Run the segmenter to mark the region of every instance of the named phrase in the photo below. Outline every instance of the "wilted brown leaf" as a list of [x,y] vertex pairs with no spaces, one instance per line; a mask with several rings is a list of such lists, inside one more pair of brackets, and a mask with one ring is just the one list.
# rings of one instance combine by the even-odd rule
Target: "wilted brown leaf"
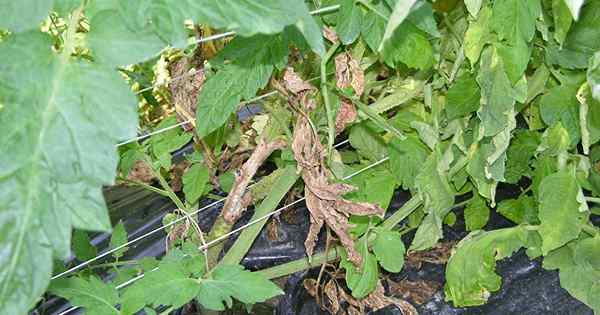
[[412,281],[405,279],[398,282],[394,282],[388,279],[388,283],[390,290],[390,294],[401,297],[404,299],[408,299],[416,304],[420,305],[430,300],[436,292],[440,289],[442,285],[437,282],[424,280]]
[[335,57],[336,77],[336,86],[341,89],[352,87],[357,96],[363,95],[365,81],[364,72],[360,66],[359,62],[348,52],[345,52],[340,54]]
[[335,124],[336,134],[340,133],[345,129],[347,124],[353,122],[357,117],[357,111],[353,104],[347,101],[343,100],[342,99],[340,107],[337,113]]
[[202,69],[197,70],[193,75],[188,75],[192,65],[190,63],[190,58],[184,57],[170,65],[171,78],[180,78],[176,80],[171,80],[169,87],[171,94],[173,103],[175,106],[176,115],[178,122],[182,122],[192,120],[192,123],[183,125],[184,130],[189,131],[193,129],[197,103],[197,97],[205,80],[204,70]]
[[444,264],[447,262],[451,254],[451,251],[455,244],[455,242],[445,242],[437,244],[432,248],[425,251],[409,252],[406,258],[406,263],[413,266],[420,268],[421,263],[425,262],[439,265]]
[[130,170],[127,179],[133,181],[137,181],[149,184],[155,178],[153,171],[149,165],[145,161],[139,160],[134,163],[134,165]]
[[323,36],[332,43],[334,43],[334,44],[339,42],[339,39],[337,34],[334,29],[328,26],[327,26],[323,28]]
[[368,215],[383,215],[384,209],[374,204],[353,202],[343,199],[343,195],[353,190],[351,185],[330,183],[331,172],[327,169],[325,161],[325,150],[318,137],[311,127],[311,123],[307,115],[315,104],[312,99],[307,98],[307,93],[302,92],[311,89],[310,85],[300,79],[298,75],[294,73],[292,69],[288,68],[284,77],[286,87],[297,96],[288,99],[293,103],[292,107],[298,108],[303,112],[298,117],[295,125],[292,146],[295,158],[302,171],[302,175],[305,185],[305,191],[306,203],[311,215],[311,224],[305,244],[307,255],[312,256],[318,233],[325,222],[337,234],[343,246],[347,249],[349,260],[359,267],[362,259],[354,247],[354,243],[349,233],[350,226],[348,220],[349,214]]

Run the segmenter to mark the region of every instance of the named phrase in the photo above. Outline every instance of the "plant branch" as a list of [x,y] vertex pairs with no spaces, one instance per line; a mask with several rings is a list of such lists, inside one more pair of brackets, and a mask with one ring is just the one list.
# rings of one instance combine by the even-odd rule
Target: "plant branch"
[[321,92],[324,102],[326,110],[328,127],[328,145],[327,149],[328,155],[328,159],[330,159],[333,146],[335,138],[335,119],[332,107],[330,102],[327,84],[327,76],[326,67],[328,62],[339,47],[341,43],[337,42],[332,45],[323,58],[321,62],[320,68],[321,80]]

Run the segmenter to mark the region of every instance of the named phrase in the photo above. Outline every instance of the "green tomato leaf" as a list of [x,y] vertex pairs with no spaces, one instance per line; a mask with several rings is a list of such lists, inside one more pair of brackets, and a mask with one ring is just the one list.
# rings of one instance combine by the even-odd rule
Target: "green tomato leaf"
[[535,33],[535,23],[537,18],[541,13],[541,4],[539,0],[522,1],[518,0],[500,0],[494,2],[493,8],[492,29],[499,35],[500,39],[505,39],[510,43],[515,44],[519,41],[530,42]]
[[494,136],[509,126],[509,120],[513,119],[515,101],[511,96],[513,92],[511,83],[504,69],[503,63],[497,49],[488,46],[483,52],[481,58],[481,67],[477,76],[477,81],[480,85],[483,102],[478,112],[478,116],[481,120],[485,136]]
[[479,59],[485,45],[492,41],[493,37],[490,31],[491,26],[492,10],[486,6],[481,9],[479,16],[475,21],[471,22],[465,34],[464,43],[464,47],[465,55],[471,63],[471,65],[475,65]]
[[506,43],[496,43],[496,48],[498,56],[501,58],[507,75],[512,85],[516,84],[523,76],[524,74],[530,59],[531,51],[529,47],[525,41],[519,40],[512,44]]
[[180,307],[194,298],[198,293],[200,289],[200,285],[197,279],[190,277],[190,272],[178,261],[173,261],[168,259],[164,259],[155,270],[147,271],[141,279],[125,289],[122,298],[123,300],[121,310],[122,315],[134,314],[143,308],[147,305],[157,307],[162,305],[176,308]]
[[80,230],[74,230],[72,237],[72,241],[73,245],[72,244],[73,251],[78,260],[84,261],[93,258],[97,255],[97,248],[92,244],[87,232]]
[[199,137],[203,138],[223,125],[237,109],[242,98],[249,99],[255,95],[257,91],[266,85],[272,73],[273,69],[273,65],[258,65],[251,67],[245,67],[231,64],[226,66],[206,81],[198,97],[198,102],[196,118],[196,131]]
[[467,205],[464,211],[465,224],[467,231],[473,231],[482,229],[487,223],[489,219],[490,215],[490,209],[486,203],[485,199],[481,198],[479,194],[476,194]]
[[442,236],[442,221],[451,209],[454,203],[454,192],[448,181],[446,172],[440,171],[440,166],[441,154],[435,150],[427,159],[415,179],[415,186],[423,201],[425,212],[428,213],[423,222],[418,228],[414,239],[409,250],[424,250],[429,248],[435,244]]
[[517,224],[522,224],[522,223],[534,225],[539,223],[537,206],[533,197],[524,195],[516,199],[507,199],[503,200],[498,204],[497,211],[499,213],[508,219]]
[[192,204],[196,203],[202,196],[210,191],[209,180],[209,171],[207,167],[202,164],[194,164],[184,173],[182,177],[183,187],[183,191],[185,195],[187,204]]
[[395,2],[395,4],[386,26],[382,41],[378,49],[379,53],[384,50],[384,46],[388,44],[388,42],[393,41],[392,38],[394,33],[397,29],[401,29],[400,26],[403,22],[408,16],[413,6],[417,1],[415,0],[400,0]]
[[338,17],[335,29],[340,40],[344,45],[350,45],[357,39],[360,34],[361,30],[362,18],[363,14],[359,6],[355,2],[354,0],[343,0],[340,8],[338,13]]
[[524,176],[530,177],[532,172],[530,165],[530,161],[533,157],[540,143],[540,137],[538,132],[526,130],[519,130],[513,134],[513,137],[507,151],[507,156],[505,176],[505,182],[515,184]]
[[[119,141],[136,135],[137,101],[117,72],[88,62],[72,59],[68,56],[58,56],[52,51],[53,39],[40,32],[32,31],[11,35],[0,44],[0,57],[12,62],[0,64],[0,97],[4,106],[0,118],[0,147],[12,154],[0,155],[0,231],[0,245],[3,249],[0,264],[4,266],[0,278],[0,308],[8,314],[25,314],[44,291],[50,279],[52,256],[66,258],[70,254],[71,228],[106,231],[111,227],[101,190],[101,186],[113,184],[116,173],[118,156],[114,145]],[[74,38],[66,37],[65,45],[71,48]]]
[[366,121],[351,127],[349,134],[349,141],[353,148],[355,148],[360,155],[370,160],[375,161],[379,160],[385,157],[387,152],[384,140],[378,133],[376,127],[370,121]]
[[[111,236],[110,243],[110,249],[114,249],[126,243],[127,243],[127,233],[125,229],[122,221],[118,221],[120,222],[114,227],[113,232]],[[123,247],[116,251],[112,254],[115,258],[119,259],[128,249],[128,247]]]
[[373,252],[382,267],[387,271],[395,273],[400,272],[404,264],[405,246],[401,239],[401,236],[399,232],[382,229],[375,229],[377,236],[373,245]]
[[358,299],[362,299],[375,290],[378,280],[379,274],[379,270],[376,256],[370,253],[368,250],[367,238],[364,236],[356,242],[356,247],[362,258],[362,264],[359,269],[351,262],[347,258],[347,253],[344,251],[341,252],[341,259],[340,266],[346,270],[346,283],[352,292],[352,296]]
[[566,5],[571,13],[573,18],[573,19],[578,20],[581,8],[586,0],[563,0]]
[[589,213],[581,190],[573,173],[565,170],[550,175],[544,178],[541,183],[539,189],[539,218],[541,223],[539,228],[539,232],[542,238],[542,252],[545,255],[552,250],[557,248],[578,237],[581,231],[582,226],[587,220]]
[[215,268],[211,274],[211,278],[201,279],[197,296],[198,301],[206,308],[219,311],[224,310],[226,306],[231,308],[232,302],[232,297],[246,304],[252,304],[264,301],[268,299],[283,293],[281,289],[267,279],[260,275],[246,270],[242,266],[236,265],[220,265]]
[[76,277],[67,279],[64,278],[53,281],[48,290],[52,293],[67,299],[72,305],[85,308],[86,314],[93,315],[119,315],[120,313],[116,306],[120,301],[118,293],[116,288],[93,276],[88,279],[88,280]]
[[548,94],[542,96],[540,103],[540,110],[542,119],[547,125],[552,126],[557,122],[561,123],[568,133],[570,141],[570,145],[575,145],[581,139],[581,131],[579,123],[579,109],[580,105],[576,98],[577,86],[558,86],[551,89]]
[[445,107],[448,118],[450,120],[458,118],[475,111],[480,108],[480,103],[481,93],[476,80],[469,74],[465,73],[457,79],[455,83],[449,88],[447,96],[447,103]]
[[415,135],[408,134],[406,139],[402,140],[394,137],[388,146],[391,171],[404,189],[414,189],[415,178],[420,171],[423,164],[424,164],[431,152]]
[[[385,42],[385,34],[382,44],[385,43],[384,47],[381,52],[384,62],[392,67],[396,67],[398,62],[404,63],[409,67],[424,70],[431,68],[434,62],[433,53],[433,48],[425,35],[410,21],[407,21],[394,32],[391,40]],[[412,0],[403,0],[397,3],[411,1]]]
[[494,272],[496,261],[508,257],[520,248],[528,245],[529,232],[522,225],[517,227],[501,229],[487,232],[481,231],[473,232],[458,243],[446,266],[446,278],[445,291],[446,299],[452,301],[455,306],[459,307],[481,305],[485,303],[492,292],[501,288],[501,277]]
[[564,0],[552,0],[552,11],[553,15],[555,32],[554,36],[557,42],[562,45],[566,38],[569,30],[573,21],[572,13]]

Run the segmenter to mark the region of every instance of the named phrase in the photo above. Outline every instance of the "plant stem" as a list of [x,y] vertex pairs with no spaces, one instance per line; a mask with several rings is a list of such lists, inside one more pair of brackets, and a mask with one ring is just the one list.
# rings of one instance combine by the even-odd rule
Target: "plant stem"
[[587,197],[586,195],[585,199],[588,203],[589,202],[600,204],[600,198],[592,197]]
[[584,232],[591,235],[592,236],[596,236],[600,235],[600,228],[597,227],[588,222],[588,223],[583,225],[582,228]]
[[126,261],[121,261],[104,263],[98,264],[91,266],[90,265],[90,269],[94,269],[110,267],[117,266],[137,265],[139,265],[139,261],[137,260],[124,260]]
[[[278,205],[295,183],[299,176],[296,172],[296,167],[292,165],[286,167],[281,175],[276,180],[270,193],[256,209],[252,217],[251,222],[266,215],[276,209]],[[230,248],[221,261],[220,264],[238,265],[250,248],[256,238],[264,226],[268,219],[266,218],[256,224],[244,229],[232,247]]]
[[315,267],[319,267],[321,264],[338,259],[341,247],[335,247],[330,249],[328,253],[323,252],[313,255],[310,262],[306,257],[286,263],[261,270],[255,272],[269,279],[277,278],[291,274],[296,272]]
[[335,119],[332,107],[330,102],[327,84],[327,78],[326,67],[328,62],[339,47],[340,43],[339,42],[333,44],[322,59],[320,67],[321,81],[321,91],[324,103],[326,109],[328,128],[328,157],[330,160],[335,138]]
[[153,186],[140,181],[125,179],[127,178],[122,178],[123,181],[134,185],[139,186],[150,191],[154,192],[166,197],[170,197],[169,193],[167,191]]
[[381,226],[386,229],[390,230],[407,217],[422,204],[422,200],[421,200],[420,196],[416,195],[410,199],[399,209],[393,214],[384,221]]

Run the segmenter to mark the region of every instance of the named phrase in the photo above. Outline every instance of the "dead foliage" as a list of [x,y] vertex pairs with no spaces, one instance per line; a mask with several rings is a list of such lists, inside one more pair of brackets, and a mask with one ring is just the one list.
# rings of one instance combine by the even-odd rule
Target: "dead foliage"
[[183,125],[182,128],[187,131],[194,130],[197,103],[197,99],[205,80],[205,75],[203,69],[196,70],[195,74],[188,74],[194,65],[192,60],[187,57],[182,57],[170,66],[171,77],[180,79],[170,81],[169,88],[171,94],[173,103],[175,107],[176,116],[178,122],[183,122],[191,119],[192,123]]
[[155,179],[154,173],[150,166],[145,161],[141,160],[137,160],[134,164],[132,168],[131,168],[127,177],[128,180],[146,183],[147,184],[151,183]]
[[337,44],[335,43],[339,43],[339,39],[337,34],[334,29],[328,26],[327,26],[323,28],[323,36],[332,43]]
[[[356,95],[359,96],[363,94],[364,90],[365,80],[364,73],[358,61],[349,52],[345,52],[335,56],[335,64],[336,86],[341,89],[352,87]],[[336,129],[336,133],[340,133],[345,129],[346,125],[354,121],[357,117],[357,111],[352,102],[346,99],[342,99],[340,107],[337,114],[335,123]]]
[[361,266],[362,258],[354,247],[354,243],[349,233],[350,226],[348,222],[349,215],[383,215],[384,209],[374,204],[368,203],[354,202],[341,198],[345,194],[355,189],[351,185],[339,183],[330,183],[329,179],[332,175],[325,165],[326,152],[318,136],[313,128],[308,115],[314,108],[316,104],[312,96],[315,89],[309,84],[301,79],[292,69],[288,68],[284,76],[284,87],[293,94],[289,99],[292,106],[297,109],[300,113],[294,128],[292,147],[296,161],[301,169],[301,173],[305,186],[306,205],[310,212],[311,223],[305,243],[307,255],[312,256],[318,233],[324,224],[328,225],[337,235],[348,253],[349,260],[357,266]]
[[395,282],[388,279],[388,285],[390,289],[390,294],[396,296],[409,300],[413,302],[418,305],[423,304],[431,299],[436,292],[443,286],[439,282],[425,280],[411,281],[407,279],[404,279],[399,282]]
[[395,305],[404,315],[414,315],[418,314],[413,306],[409,303],[403,300],[386,296],[384,286],[378,281],[376,289],[364,298],[359,300],[348,293],[338,283],[335,279],[331,279],[323,286],[322,291],[324,295],[322,300],[316,296],[319,291],[316,279],[306,279],[303,283],[308,293],[319,301],[319,306],[325,310],[332,314],[346,314],[350,315],[357,314],[366,314],[367,310],[376,311],[391,305]]
[[433,248],[423,251],[409,252],[405,260],[405,264],[417,267],[415,268],[420,269],[423,262],[440,265],[446,264],[451,255],[451,251],[455,244],[455,242],[445,242],[436,244]]

